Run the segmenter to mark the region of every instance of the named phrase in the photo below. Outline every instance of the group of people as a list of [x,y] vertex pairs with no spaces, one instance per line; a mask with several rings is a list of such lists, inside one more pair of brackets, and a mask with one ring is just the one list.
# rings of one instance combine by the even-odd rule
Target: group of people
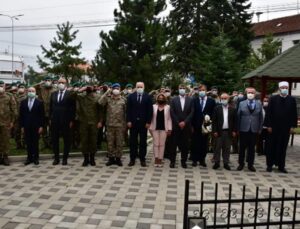
[[286,152],[290,134],[297,125],[297,107],[295,98],[289,95],[289,83],[280,81],[277,95],[259,99],[255,88],[249,87],[242,91],[235,91],[230,94],[225,92],[219,94],[217,88],[212,88],[209,92],[206,86],[202,84],[190,88],[183,84],[179,85],[177,90],[173,94],[170,88],[164,88],[146,93],[144,82],[137,82],[134,88],[132,84],[127,84],[123,91],[119,83],[96,85],[89,83],[68,85],[65,78],[53,79],[47,77],[39,84],[26,88],[23,83],[7,92],[5,83],[0,80],[0,130],[1,138],[0,142],[1,164],[9,165],[8,155],[9,149],[10,130],[14,127],[17,146],[22,145],[21,136],[24,136],[24,144],[27,150],[27,159],[24,164],[39,164],[39,139],[42,135],[45,146],[52,147],[54,157],[53,166],[60,163],[59,141],[62,136],[64,145],[62,159],[62,165],[67,165],[71,146],[76,138],[74,129],[78,130],[80,137],[80,144],[83,155],[83,161],[82,166],[96,166],[95,157],[98,139],[103,137],[104,129],[106,134],[108,157],[107,166],[115,164],[122,167],[122,155],[124,144],[129,136],[130,161],[128,166],[134,166],[138,158],[142,167],[146,167],[147,140],[149,131],[153,139],[154,166],[161,167],[166,159],[170,160],[170,169],[176,166],[177,147],[181,154],[181,166],[186,169],[188,159],[192,160],[192,166],[198,166],[207,167],[207,154],[210,149],[213,153],[213,169],[219,169],[222,155],[224,169],[231,170],[230,163],[231,149],[239,155],[237,171],[243,170],[246,162],[249,170],[255,172],[255,150],[266,155],[267,171],[271,172],[275,164],[282,173],[287,173],[285,164]]

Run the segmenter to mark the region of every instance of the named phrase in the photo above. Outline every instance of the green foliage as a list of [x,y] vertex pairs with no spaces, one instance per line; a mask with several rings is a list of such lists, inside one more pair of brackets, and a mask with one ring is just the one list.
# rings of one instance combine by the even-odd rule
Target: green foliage
[[32,85],[40,82],[43,80],[44,75],[39,73],[34,70],[32,66],[29,65],[28,68],[28,70],[24,77],[25,77],[25,80],[28,85]]
[[37,56],[38,60],[37,62],[41,68],[49,73],[56,75],[65,77],[71,81],[77,81],[85,72],[77,67],[77,65],[85,63],[84,59],[79,57],[80,56],[81,42],[76,45],[73,44],[76,38],[78,30],[72,32],[73,25],[68,22],[66,24],[58,25],[58,30],[56,33],[57,37],[54,37],[52,41],[50,41],[51,48],[47,49],[43,46],[41,46],[43,55],[44,57]]
[[99,81],[112,81],[119,82],[124,85],[128,82],[145,81],[146,87],[153,88],[161,84],[166,68],[163,58],[166,39],[166,35],[164,23],[158,15],[164,10],[166,6],[164,0],[125,0],[119,3],[120,10],[114,10],[115,23],[117,23],[116,27],[108,33],[100,32],[102,43],[92,64],[92,68],[93,74],[97,77]]

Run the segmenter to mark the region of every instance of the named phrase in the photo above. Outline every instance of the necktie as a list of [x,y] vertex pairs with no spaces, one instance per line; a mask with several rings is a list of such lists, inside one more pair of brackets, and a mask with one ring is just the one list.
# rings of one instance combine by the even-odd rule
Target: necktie
[[33,99],[30,99],[29,102],[29,110],[31,111],[33,104]]
[[59,96],[58,101],[60,103],[62,99],[62,92],[59,92]]
[[254,101],[252,99],[250,102],[250,106],[251,110],[254,110]]
[[200,102],[201,111],[203,111],[204,99],[202,98],[201,97]]
[[138,102],[141,103],[142,98],[140,94],[139,94],[138,98]]

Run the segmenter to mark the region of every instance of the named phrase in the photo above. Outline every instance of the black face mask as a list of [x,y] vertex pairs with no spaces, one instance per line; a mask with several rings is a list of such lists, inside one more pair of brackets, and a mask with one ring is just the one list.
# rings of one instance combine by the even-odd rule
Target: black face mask
[[157,101],[159,105],[164,105],[166,102],[163,100],[159,100]]

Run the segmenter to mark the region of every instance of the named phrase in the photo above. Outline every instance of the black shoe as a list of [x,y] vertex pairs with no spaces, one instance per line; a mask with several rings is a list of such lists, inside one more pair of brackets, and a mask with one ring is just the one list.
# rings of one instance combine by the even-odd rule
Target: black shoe
[[35,165],[39,165],[39,160],[35,160],[34,163]]
[[95,154],[93,153],[91,154],[90,155],[90,165],[92,166],[96,166],[95,159]]
[[171,168],[175,168],[175,163],[173,163],[171,162],[169,167]]
[[256,170],[254,166],[248,166],[248,170],[254,172],[256,172]]
[[244,166],[245,165],[239,165],[237,169],[239,171],[243,170]]
[[26,166],[32,163],[30,160],[26,160],[24,163],[25,167]]
[[3,165],[5,166],[9,166],[10,164],[9,159],[8,161],[8,157],[4,157],[3,160]]
[[195,161],[193,161],[192,164],[193,167],[196,167],[197,166],[197,162]]
[[84,156],[84,160],[82,164],[83,168],[84,167],[88,166],[89,162],[89,157],[87,153],[85,153]]
[[115,164],[115,159],[112,157],[110,157],[106,164],[106,166],[110,166],[114,164]]
[[53,165],[58,165],[59,164],[59,160],[57,160],[55,159],[52,164]]
[[62,164],[63,165],[67,165],[68,163],[67,164],[67,159],[63,159]]
[[283,173],[287,174],[288,172],[284,167],[283,169],[279,169],[280,172]]
[[142,167],[146,167],[146,162],[145,161],[141,161],[141,165]]
[[122,165],[123,167],[123,164],[120,158],[116,158],[115,163],[117,165],[121,167]]
[[201,165],[199,166],[206,167],[207,167],[207,163],[206,165],[205,161],[203,161],[199,163]]
[[135,165],[135,161],[130,161],[128,165],[129,166],[131,167]]
[[272,167],[267,167],[266,171],[268,172],[272,172]]
[[214,170],[218,169],[219,167],[220,169],[220,164],[219,163],[215,163],[213,167]]
[[229,171],[231,170],[231,166],[230,168],[229,164],[225,163],[227,164],[224,164],[224,169],[225,169]]
[[186,162],[181,162],[182,169],[183,167],[184,169],[188,167],[187,166]]

